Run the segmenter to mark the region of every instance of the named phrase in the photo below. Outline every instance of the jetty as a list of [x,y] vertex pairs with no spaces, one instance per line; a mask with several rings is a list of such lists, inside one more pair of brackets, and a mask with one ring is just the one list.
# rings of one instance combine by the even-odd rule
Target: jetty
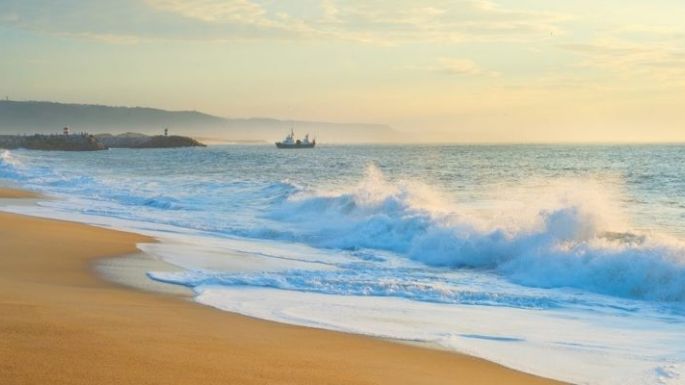
[[94,135],[86,133],[70,134],[69,129],[65,127],[62,134],[5,135],[0,135],[0,149],[17,149],[21,148],[33,150],[58,151],[97,151],[112,148],[167,148],[190,147],[205,147],[205,145],[190,137],[171,135],[165,130],[164,135],[155,135],[151,136],[142,134],[130,133],[116,135],[108,134],[102,134]]
[[156,135],[150,136],[137,133],[126,133],[117,135],[107,134],[100,134],[95,136],[98,141],[110,148],[167,148],[190,147],[206,147],[206,145],[192,138],[183,136],[173,135],[169,135],[167,130],[164,135]]
[[62,151],[91,151],[106,150],[107,148],[92,135],[85,134],[73,135],[52,135],[36,134],[34,135],[0,135],[0,148],[9,149],[14,149],[23,148],[33,150]]

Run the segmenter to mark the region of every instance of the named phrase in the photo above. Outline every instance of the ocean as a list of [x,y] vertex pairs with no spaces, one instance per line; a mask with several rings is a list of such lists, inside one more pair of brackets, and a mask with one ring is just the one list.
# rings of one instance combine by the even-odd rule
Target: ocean
[[188,149],[112,150],[97,152],[0,151],[0,180],[57,197],[34,206],[3,206],[6,211],[75,220],[158,236],[160,243],[139,245],[144,252],[182,268],[181,272],[148,272],[149,279],[193,288],[196,301],[217,308],[269,320],[409,341],[479,356],[513,368],[580,384],[685,384],[685,145],[323,145],[311,150],[279,150],[270,145],[230,145]]

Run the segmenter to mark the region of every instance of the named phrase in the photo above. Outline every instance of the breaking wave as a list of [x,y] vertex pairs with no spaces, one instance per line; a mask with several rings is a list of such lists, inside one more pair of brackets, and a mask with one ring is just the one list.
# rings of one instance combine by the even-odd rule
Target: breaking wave
[[21,163],[13,154],[10,150],[0,150],[0,178],[15,179],[19,178],[21,174],[18,169],[21,165]]
[[685,248],[681,242],[663,237],[632,232],[612,197],[590,181],[563,181],[547,187],[515,208],[493,207],[485,214],[447,202],[429,186],[405,182],[389,183],[377,168],[370,167],[364,180],[356,187],[342,193],[323,193],[301,192],[293,195],[270,213],[269,218],[290,223],[301,231],[298,239],[318,246],[351,250],[365,248],[391,251],[431,266],[493,270],[518,284],[546,288],[567,287],[587,290],[597,293],[629,298],[678,302],[685,301]]

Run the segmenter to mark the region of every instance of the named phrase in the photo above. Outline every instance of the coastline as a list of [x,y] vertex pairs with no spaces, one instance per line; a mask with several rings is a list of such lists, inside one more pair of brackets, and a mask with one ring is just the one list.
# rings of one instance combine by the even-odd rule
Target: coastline
[[[292,384],[556,384],[560,383],[520,372],[480,359],[456,353],[411,346],[368,337],[276,323],[225,312],[189,301],[187,294],[170,295],[145,287],[130,289],[127,282],[108,282],[95,273],[96,265],[124,257],[143,266],[149,262],[139,256],[136,244],[155,241],[149,237],[76,223],[0,213],[0,241],[3,245],[0,266],[0,327],[3,343],[0,347],[0,377],[8,384],[44,383],[61,384],[109,384],[132,383],[187,384],[195,383]],[[0,199],[36,198],[20,191],[0,188]]]
[[36,199],[41,197],[41,195],[31,191],[28,191],[2,185],[0,185],[0,199],[10,199],[14,200],[19,199]]

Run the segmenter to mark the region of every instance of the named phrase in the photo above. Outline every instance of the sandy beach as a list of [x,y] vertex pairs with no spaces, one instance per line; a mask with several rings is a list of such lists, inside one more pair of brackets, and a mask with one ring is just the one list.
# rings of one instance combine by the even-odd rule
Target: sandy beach
[[[183,297],[138,291],[103,280],[93,270],[93,262],[97,259],[137,253],[136,243],[155,241],[144,236],[67,222],[0,213],[0,379],[3,385],[26,384],[477,384],[553,384],[560,383],[511,370],[478,358],[384,341],[366,337],[268,322],[220,311],[196,304]],[[0,189],[0,198],[27,198],[34,195],[15,190]]]
[[38,198],[40,195],[30,191],[26,191],[18,189],[7,187],[0,187],[0,199],[25,199]]

